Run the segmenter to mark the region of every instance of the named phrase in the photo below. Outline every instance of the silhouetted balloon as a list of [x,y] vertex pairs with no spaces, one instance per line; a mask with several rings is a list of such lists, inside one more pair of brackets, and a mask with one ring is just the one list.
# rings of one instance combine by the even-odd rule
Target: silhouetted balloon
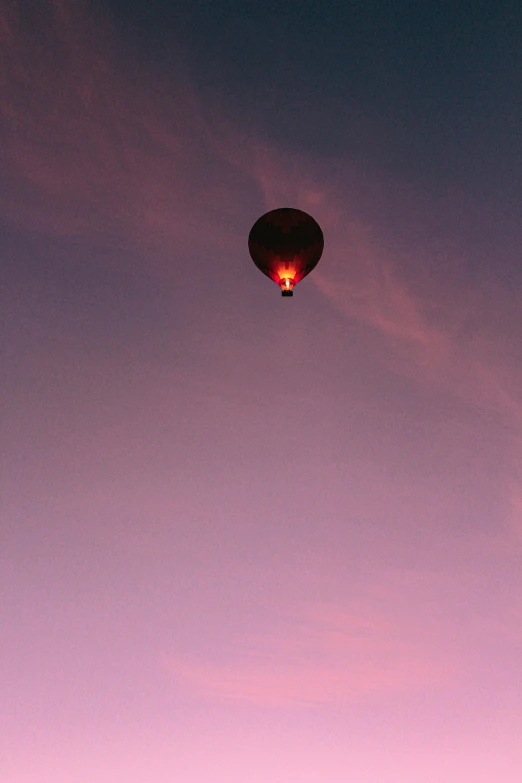
[[294,286],[314,269],[321,257],[324,246],[323,232],[317,222],[309,215],[301,210],[290,208],[280,208],[268,212],[258,219],[250,231],[248,242],[249,250],[252,259],[258,268],[281,287],[283,296],[292,296]]

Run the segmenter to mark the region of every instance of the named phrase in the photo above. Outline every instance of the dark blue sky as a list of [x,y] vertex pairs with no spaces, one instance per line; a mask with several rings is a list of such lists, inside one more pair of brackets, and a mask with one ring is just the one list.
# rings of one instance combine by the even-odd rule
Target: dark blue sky
[[267,2],[254,4],[222,0],[218,2],[126,2],[111,0],[109,5],[120,26],[130,26],[146,53],[167,69],[172,52],[178,53],[181,45],[198,88],[235,109],[280,142],[334,155],[351,154],[390,174],[430,182],[435,190],[457,181],[492,190],[501,199],[517,198],[520,174],[522,107],[520,96],[522,72],[522,15],[516,2],[331,2],[326,4],[304,0],[298,3]]

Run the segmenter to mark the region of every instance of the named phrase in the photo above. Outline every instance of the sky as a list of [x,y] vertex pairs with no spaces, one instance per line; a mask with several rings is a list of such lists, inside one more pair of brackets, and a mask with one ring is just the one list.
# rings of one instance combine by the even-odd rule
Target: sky
[[[8,783],[371,783],[518,783],[522,778],[522,214],[521,127],[522,18],[515,2],[276,2],[100,0],[0,0],[0,253],[2,265],[0,612],[0,777]],[[248,231],[262,213],[285,205],[308,211],[321,224],[326,242],[322,260],[287,300],[248,256]]]

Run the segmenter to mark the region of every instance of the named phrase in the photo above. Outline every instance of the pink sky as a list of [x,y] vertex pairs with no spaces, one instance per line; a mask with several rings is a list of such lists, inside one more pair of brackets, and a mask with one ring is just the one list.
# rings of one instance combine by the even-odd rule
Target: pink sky
[[[0,151],[2,254],[7,261],[0,584],[0,777],[9,783],[310,783],[481,783],[522,781],[522,435],[520,293],[508,279],[473,264],[492,216],[491,206],[455,189],[442,205],[413,183],[389,181],[347,159],[326,159],[275,146],[197,95],[182,67],[163,82],[137,63],[130,69],[107,27],[53,0],[38,49],[13,3],[0,0],[1,110],[7,124]],[[288,301],[255,268],[247,255],[248,230],[261,213],[283,205],[309,210],[323,227],[326,248],[321,264]]]

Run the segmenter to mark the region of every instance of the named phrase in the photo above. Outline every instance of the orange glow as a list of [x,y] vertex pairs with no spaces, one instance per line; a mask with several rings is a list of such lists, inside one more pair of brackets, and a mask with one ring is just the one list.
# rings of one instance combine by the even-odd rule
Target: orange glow
[[277,266],[275,272],[274,279],[283,290],[289,290],[291,291],[296,284],[299,278],[299,269],[295,261],[283,261],[281,259]]
[[279,285],[283,290],[292,290],[295,284],[295,280],[287,278],[281,278],[277,281]]

